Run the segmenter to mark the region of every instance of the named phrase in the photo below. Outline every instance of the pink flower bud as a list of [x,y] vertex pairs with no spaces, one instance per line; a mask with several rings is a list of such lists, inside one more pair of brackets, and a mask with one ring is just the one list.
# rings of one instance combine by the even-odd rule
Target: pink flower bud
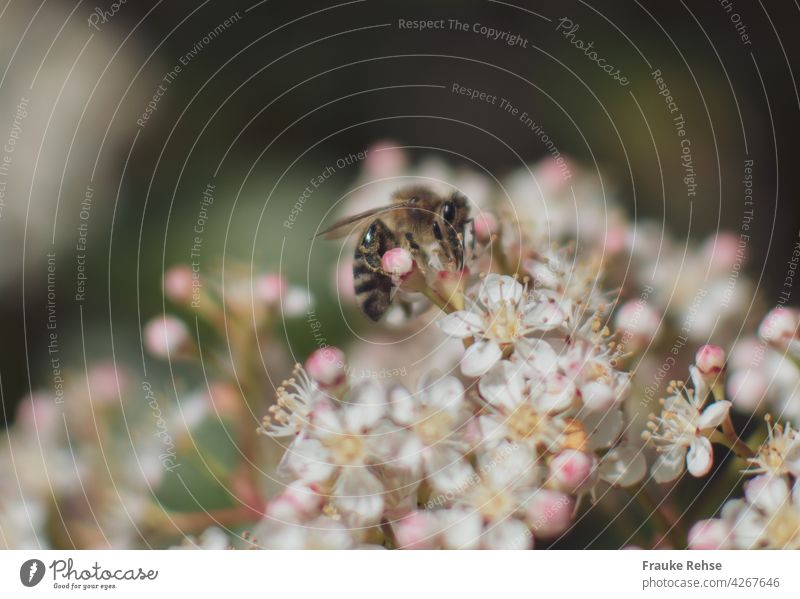
[[215,413],[215,417],[222,418],[235,418],[242,413],[243,399],[238,389],[234,386],[230,384],[222,382],[215,382],[210,384],[208,399],[212,406]]
[[127,374],[124,369],[115,367],[114,362],[104,362],[92,366],[87,374],[89,386],[91,393],[91,400],[95,406],[113,404],[115,404],[121,401],[120,392],[125,390],[129,383],[129,379]]
[[725,365],[726,355],[725,351],[718,345],[707,344],[699,348],[695,356],[695,363],[700,373],[707,378],[713,378],[720,374]]
[[731,548],[731,536],[732,530],[728,523],[720,519],[709,519],[699,521],[693,525],[688,534],[688,545],[690,549],[697,550],[704,550],[727,549]]
[[430,514],[417,511],[400,520],[393,524],[393,530],[399,547],[406,549],[430,549],[435,547],[437,528],[435,520]]
[[37,436],[41,439],[55,438],[60,433],[64,432],[62,417],[63,408],[56,404],[54,398],[41,392],[37,392],[23,399],[17,407],[15,424],[18,428],[22,428],[27,432]]
[[605,233],[604,248],[607,253],[613,255],[625,249],[628,239],[628,231],[624,224],[617,224],[607,229]]
[[312,304],[312,300],[309,290],[300,287],[290,286],[285,294],[282,307],[283,313],[286,317],[296,317],[302,315],[307,314]]
[[637,345],[646,345],[654,338],[660,325],[661,318],[657,312],[647,304],[638,300],[627,302],[618,309],[615,319],[616,326],[623,335],[624,343],[631,342]]
[[405,151],[397,147],[399,143],[389,140],[385,140],[376,143],[368,149],[366,153],[365,166],[368,173],[372,178],[381,178],[393,176],[405,169],[407,162]]
[[412,271],[415,265],[412,257],[409,251],[404,248],[393,248],[385,253],[382,257],[382,267],[384,271],[391,274],[395,277],[402,279]]
[[703,244],[702,252],[706,258],[712,271],[719,273],[728,273],[734,266],[739,261],[743,260],[742,247],[740,250],[740,242],[738,236],[731,233],[722,233],[711,237]]
[[760,370],[751,369],[736,371],[730,376],[727,383],[727,397],[733,402],[733,406],[738,410],[747,413],[751,413],[758,410],[766,399],[769,388],[769,382],[766,377]]
[[587,453],[572,449],[564,449],[551,460],[549,467],[550,478],[558,487],[567,492],[576,492],[592,484],[596,476],[595,460]]
[[[180,265],[172,268],[167,271],[164,276],[163,283],[164,293],[170,300],[179,305],[183,305],[190,304],[193,298],[193,287],[195,278],[192,271],[188,266]],[[199,275],[197,280],[199,284]]]
[[158,357],[178,357],[190,345],[189,331],[183,322],[174,316],[166,315],[166,316],[153,318],[146,326],[144,330],[144,343],[149,352]]
[[525,505],[526,519],[536,537],[552,537],[562,533],[569,528],[572,521],[574,502],[570,496],[560,492],[546,489],[539,489],[532,496]]
[[284,278],[278,274],[271,273],[260,276],[255,283],[255,296],[261,302],[268,305],[277,305],[280,301],[284,292],[286,285]]
[[474,229],[476,239],[484,243],[488,242],[493,234],[497,232],[498,228],[498,224],[497,220],[493,214],[489,212],[482,212],[474,218]]
[[763,342],[759,341],[754,337],[750,337],[741,340],[736,343],[730,353],[728,360],[728,367],[732,370],[740,370],[749,368],[755,364],[758,356],[764,352]]
[[328,388],[340,386],[346,379],[347,373],[347,366],[346,357],[343,351],[336,347],[329,346],[314,351],[308,358],[305,364],[305,368],[311,378],[323,388]]
[[782,348],[788,347],[789,343],[798,336],[798,328],[800,325],[800,311],[794,309],[778,307],[770,311],[762,321],[758,330],[759,336],[766,341]]

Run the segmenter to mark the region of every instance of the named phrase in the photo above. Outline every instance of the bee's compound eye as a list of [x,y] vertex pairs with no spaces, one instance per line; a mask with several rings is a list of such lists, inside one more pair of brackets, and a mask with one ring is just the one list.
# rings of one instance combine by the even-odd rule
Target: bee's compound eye
[[446,201],[442,207],[442,217],[446,222],[451,223],[454,221],[456,214],[456,209],[454,203],[451,201]]
[[437,221],[434,221],[432,227],[433,233],[436,239],[442,241],[443,237],[441,230]]
[[369,246],[375,238],[376,228],[375,222],[368,227],[368,228],[363,237],[362,241],[362,245]]

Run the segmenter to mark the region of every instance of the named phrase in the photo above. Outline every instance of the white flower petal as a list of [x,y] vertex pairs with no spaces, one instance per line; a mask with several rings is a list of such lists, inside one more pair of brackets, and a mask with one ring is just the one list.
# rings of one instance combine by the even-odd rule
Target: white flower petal
[[694,477],[701,477],[706,475],[710,470],[713,464],[713,455],[711,443],[706,437],[699,436],[695,436],[692,441],[687,456],[687,469]]
[[768,475],[763,475],[750,480],[745,486],[745,497],[750,504],[762,510],[766,513],[770,515],[774,514],[789,498],[790,492],[788,485],[783,478],[775,478]]
[[502,442],[488,452],[482,454],[479,459],[480,471],[482,475],[492,488],[500,489],[508,487],[518,487],[531,485],[539,478],[540,472],[535,453],[528,445],[517,443]]
[[364,467],[351,467],[344,469],[338,478],[333,490],[335,504],[350,526],[368,526],[376,524],[380,521],[384,504],[383,495],[384,490],[379,480]]
[[704,403],[709,395],[710,388],[703,376],[695,365],[691,365],[689,369],[694,388],[694,392],[693,401],[698,408],[705,404]]
[[731,407],[731,402],[724,400],[715,402],[707,406],[699,417],[697,423],[698,427],[703,430],[716,428],[724,421],[728,414]]
[[429,473],[429,480],[434,488],[441,493],[451,493],[458,494],[469,488],[476,480],[476,474],[470,465],[456,452],[434,451],[425,454],[426,460],[426,468]]
[[646,461],[643,453],[639,448],[620,446],[609,451],[603,458],[599,467],[600,477],[610,484],[622,487],[632,486],[642,480],[646,473]]
[[427,405],[438,410],[445,410],[452,413],[457,411],[463,404],[464,396],[464,391],[463,384],[455,377],[449,376],[431,382],[427,390],[426,401]]
[[409,435],[399,449],[396,458],[397,465],[410,470],[415,473],[419,473],[423,459],[423,452],[425,448],[420,439],[415,435]]
[[516,344],[515,355],[516,360],[530,367],[543,375],[547,375],[558,370],[558,355],[550,343],[541,339],[525,339]]
[[487,372],[491,367],[501,359],[502,355],[502,351],[497,343],[491,340],[478,340],[469,347],[464,354],[461,361],[461,370],[464,375],[474,377],[480,376]]
[[592,412],[587,414],[582,418],[585,428],[589,434],[588,445],[591,450],[608,448],[616,441],[622,431],[624,424],[624,417],[622,411],[618,409],[614,409],[606,412]]
[[523,381],[516,364],[503,360],[493,366],[478,382],[479,391],[482,397],[493,406],[514,410],[523,400]]
[[516,305],[522,298],[524,291],[524,287],[512,277],[504,275],[498,275],[494,273],[490,273],[485,277],[479,293],[479,300],[493,312],[502,305],[510,303]]
[[533,546],[533,535],[525,524],[519,520],[513,519],[508,519],[491,526],[485,533],[482,538],[482,544],[486,549],[503,550],[514,550],[531,549]]
[[396,386],[389,392],[390,414],[393,420],[399,424],[406,426],[412,424],[415,420],[415,400],[411,393],[404,387],[400,386]]
[[501,414],[492,414],[488,415],[483,415],[478,417],[478,422],[483,442],[488,447],[492,447],[507,437],[508,433],[505,424],[506,418]]
[[479,545],[483,526],[482,517],[477,511],[472,511],[456,508],[442,510],[438,512],[445,548],[450,549],[476,549]]
[[685,461],[686,449],[682,447],[675,447],[670,452],[660,454],[650,469],[654,480],[658,483],[665,483],[676,479],[684,471]]
[[543,331],[547,331],[552,330],[562,325],[565,319],[565,313],[554,299],[550,298],[539,302],[529,308],[524,318],[525,325]]
[[383,388],[377,381],[370,380],[359,384],[350,394],[349,401],[343,404],[344,418],[348,432],[362,432],[374,426],[384,415],[387,409],[386,398]]
[[307,439],[293,444],[285,454],[281,468],[286,467],[295,477],[308,482],[318,482],[326,480],[332,475],[334,468],[327,450],[317,439]]
[[575,399],[577,393],[577,389],[572,381],[562,373],[553,373],[544,380],[546,388],[544,392],[534,398],[534,402],[537,408],[543,411],[552,412],[560,412],[570,407]]
[[447,315],[438,320],[438,325],[445,334],[452,337],[461,338],[469,337],[477,334],[483,331],[483,320],[478,314],[467,311],[458,311]]

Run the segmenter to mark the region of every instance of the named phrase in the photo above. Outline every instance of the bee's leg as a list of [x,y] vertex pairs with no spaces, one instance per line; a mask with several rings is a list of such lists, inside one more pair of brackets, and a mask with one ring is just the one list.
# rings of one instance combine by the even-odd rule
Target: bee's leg
[[405,238],[406,244],[409,251],[417,264],[423,272],[430,261],[427,254],[419,245],[414,238],[412,232],[405,232]]
[[354,287],[357,302],[362,311],[373,321],[378,321],[391,303],[391,294],[393,287],[391,277],[384,272],[381,262],[381,258],[385,252],[397,246],[397,239],[388,227],[378,218],[370,224],[355,250],[353,267]]

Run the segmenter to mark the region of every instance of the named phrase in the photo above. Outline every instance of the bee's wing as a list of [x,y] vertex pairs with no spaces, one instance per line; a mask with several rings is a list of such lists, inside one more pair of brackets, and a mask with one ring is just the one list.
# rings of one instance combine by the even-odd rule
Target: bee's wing
[[329,240],[341,238],[348,233],[358,224],[366,219],[400,209],[407,208],[411,205],[411,201],[402,201],[378,208],[368,210],[352,216],[344,218],[338,221],[331,226],[315,234],[314,238],[321,236]]

